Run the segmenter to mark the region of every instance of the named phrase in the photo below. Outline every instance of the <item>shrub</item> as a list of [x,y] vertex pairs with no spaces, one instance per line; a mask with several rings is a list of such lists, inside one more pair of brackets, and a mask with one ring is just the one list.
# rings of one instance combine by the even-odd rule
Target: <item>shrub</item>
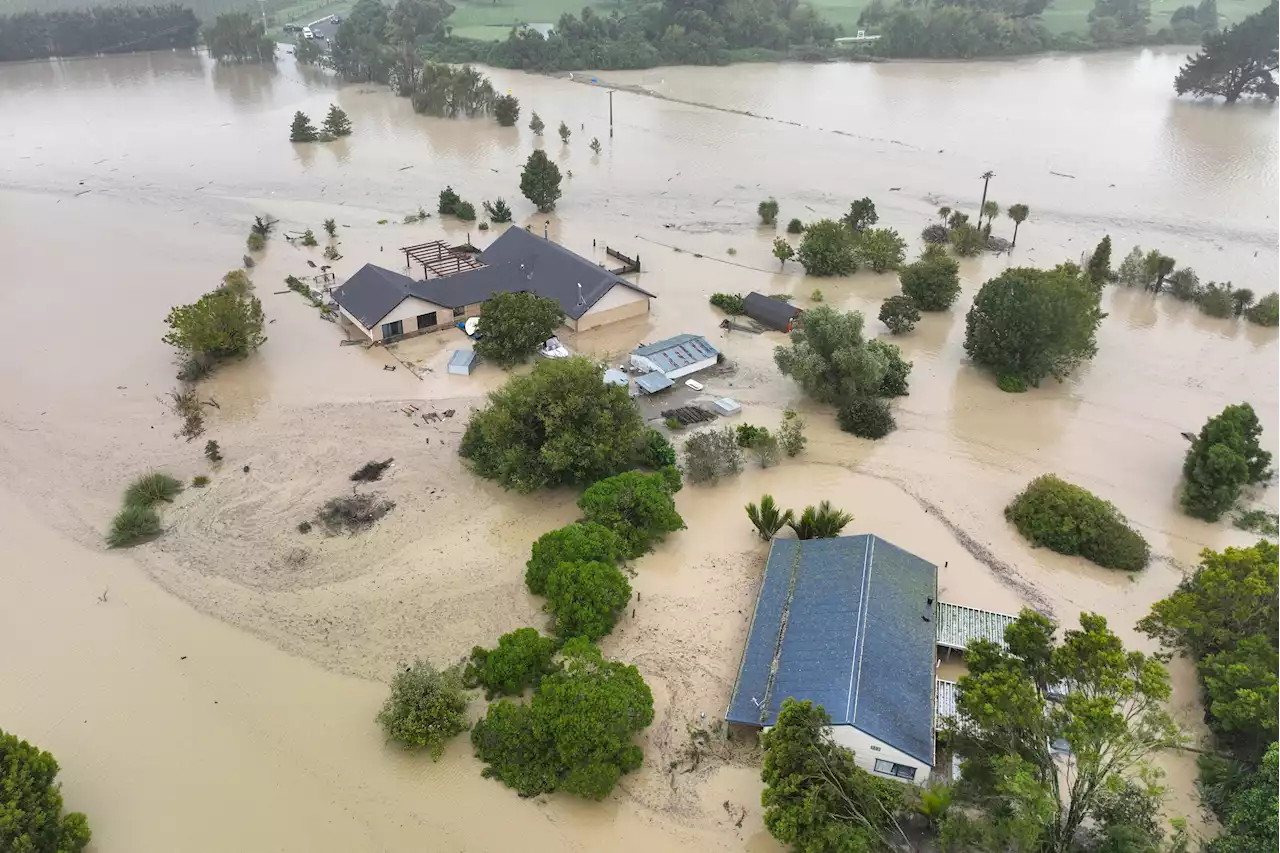
[[442,215],[449,215],[454,213],[456,205],[462,200],[450,185],[439,192],[438,201],[438,213]]
[[389,740],[398,741],[407,748],[428,748],[433,760],[438,760],[449,740],[468,728],[466,710],[468,702],[461,679],[456,670],[438,671],[429,662],[418,660],[410,667],[406,667],[392,679],[390,695],[376,718]]
[[926,244],[935,245],[941,245],[946,244],[949,240],[949,231],[945,225],[934,223],[924,228],[921,234],[921,238]]
[[985,249],[987,241],[983,231],[967,223],[963,222],[949,230],[949,241],[956,254],[962,257],[972,257],[978,255]]
[[685,463],[685,473],[692,483],[715,482],[722,476],[739,473],[742,468],[742,455],[733,429],[727,426],[719,429],[706,430],[693,435],[684,443]]
[[663,422],[666,427],[672,431],[683,429],[684,425],[681,421],[673,416],[670,416],[665,418]]
[[769,430],[764,427],[760,427],[744,423],[738,425],[735,430],[735,438],[739,447],[746,448],[752,447],[756,443],[769,437]]
[[164,342],[187,354],[210,361],[245,356],[267,340],[263,334],[264,319],[260,301],[254,295],[220,287],[205,294],[195,303],[172,308],[166,319],[166,324],[170,330],[163,338]]
[[1266,327],[1275,327],[1280,324],[1280,295],[1272,293],[1263,297],[1252,307],[1248,309],[1245,316],[1252,323]]
[[646,474],[635,471],[628,471],[599,481],[588,488],[577,504],[583,511],[585,521],[599,524],[608,528],[617,534],[622,543],[624,557],[631,558],[638,557],[650,550],[668,533],[685,528],[683,520],[675,508],[667,480],[660,474]]
[[312,528],[311,522],[306,520],[299,522],[296,528],[299,533],[306,534],[311,532]]
[[784,418],[778,430],[778,440],[783,451],[788,457],[793,457],[799,454],[807,443],[807,439],[804,434],[805,422],[804,418],[794,411],[788,409],[784,414]]
[[1183,475],[1186,480],[1181,499],[1184,510],[1190,515],[1209,521],[1216,521],[1236,503],[1244,484],[1261,482],[1270,475],[1271,454],[1261,449],[1259,439],[1262,428],[1252,407],[1246,403],[1226,407],[1222,413],[1209,419],[1193,442],[1184,461]]
[[133,545],[152,537],[159,535],[161,531],[159,515],[151,505],[126,503],[112,520],[107,539],[108,545],[113,548],[125,547]]
[[60,782],[54,782],[60,768],[52,755],[0,729],[0,796],[0,848],[9,853],[80,853],[90,841],[91,834],[85,815],[77,812],[64,813]]
[[746,313],[745,306],[745,298],[740,294],[714,293],[710,298],[710,304],[721,309],[726,313],[732,315],[743,315]]
[[821,289],[815,288],[812,292],[810,296],[811,300],[816,303],[820,303],[824,301],[824,295]]
[[814,223],[806,228],[797,253],[797,260],[802,264],[809,275],[822,276],[847,275],[857,271],[857,263],[854,253],[854,234],[841,223],[825,219]]
[[547,578],[553,568],[562,563],[575,562],[598,562],[617,564],[623,559],[625,545],[611,529],[599,524],[586,522],[577,522],[544,534],[533,544],[530,558],[526,564],[525,582],[531,593],[545,595]]
[[1219,318],[1226,318],[1232,316],[1234,312],[1234,306],[1232,300],[1232,292],[1229,284],[1219,285],[1211,281],[1200,295],[1198,302],[1201,311],[1207,315]]
[[336,261],[342,257],[337,246],[331,244],[325,246],[322,254],[325,260]]
[[480,221],[477,226],[478,230],[484,232],[490,230],[490,226],[489,222],[483,221]]
[[843,528],[853,520],[852,514],[833,508],[830,501],[824,500],[817,507],[807,506],[799,518],[788,522],[799,540],[803,540],[838,537]]
[[578,561],[560,563],[548,573],[546,586],[547,610],[555,617],[555,632],[560,638],[583,637],[595,641],[611,632],[619,614],[630,600],[631,590],[629,583],[617,567],[611,563]]
[[779,204],[775,199],[770,198],[759,203],[757,211],[763,225],[775,225],[779,210]]
[[861,232],[856,243],[855,256],[860,264],[871,268],[874,272],[879,273],[898,268],[906,257],[906,242],[900,236],[896,230],[884,228],[877,229],[873,228]]
[[1116,272],[1116,279],[1127,286],[1138,285],[1145,286],[1148,282],[1145,260],[1145,255],[1141,247],[1135,246],[1124,258]]
[[359,494],[330,499],[318,512],[318,519],[323,523],[330,533],[346,532],[353,533],[369,528],[394,508],[394,502],[381,500],[374,494]]
[[893,335],[905,334],[911,331],[920,318],[920,311],[908,296],[893,296],[884,300],[878,316]]
[[495,202],[491,203],[487,201],[483,201],[483,207],[490,220],[495,223],[504,223],[512,221],[512,211],[505,201],[500,196]]
[[497,364],[505,369],[524,361],[550,338],[564,321],[564,316],[557,301],[531,292],[496,293],[484,304],[479,321],[474,349],[480,358]]
[[496,120],[501,126],[508,127],[514,126],[518,120],[520,112],[519,101],[514,95],[508,94],[499,97],[495,100],[493,109]]
[[1140,534],[1127,525],[1124,518],[1112,504],[1079,487],[1050,474],[1036,478],[1004,509],[1005,517],[1017,527],[1020,533],[1034,544],[1066,555],[1079,555],[1101,566],[1131,571],[1145,568],[1150,556],[1148,544]]
[[459,201],[454,208],[454,214],[459,220],[466,221],[474,221],[476,218],[476,210],[472,203],[465,201]]
[[246,239],[247,248],[251,251],[261,251],[265,246],[266,238],[256,232],[251,232]]
[[211,479],[206,475],[195,475],[192,480],[192,486],[199,488],[207,486]]
[[130,506],[148,507],[160,502],[169,502],[184,489],[182,482],[167,473],[154,471],[138,477],[128,486],[124,494],[124,505]]
[[649,428],[645,434],[637,458],[637,464],[653,471],[660,471],[667,468],[676,466],[678,461],[676,451],[669,441],[658,431]]
[[793,510],[780,511],[772,495],[764,494],[758,507],[755,503],[748,503],[745,507],[746,514],[762,540],[769,541],[784,527],[793,521]]
[[950,308],[960,293],[959,266],[955,260],[938,251],[927,252],[916,261],[902,269],[898,275],[904,296],[910,299],[914,306],[923,311],[944,311]]
[[333,218],[328,218],[323,221],[323,229],[330,238],[336,237],[337,225],[336,220]]
[[786,229],[788,234],[800,234],[804,232],[805,226],[799,218],[794,218],[789,221]]
[[887,397],[904,396],[909,393],[908,377],[913,365],[902,358],[900,349],[896,345],[876,340],[867,343],[867,351],[885,366],[877,394],[878,396]]
[[557,639],[542,636],[535,628],[524,627],[500,636],[496,648],[490,650],[477,646],[473,648],[463,675],[463,683],[469,687],[484,687],[486,701],[500,695],[520,695],[528,686],[536,687],[544,676],[557,670],[554,658],[559,646]]
[[376,461],[369,462],[362,466],[350,475],[349,479],[354,482],[371,482],[380,480],[385,470],[390,467],[394,460],[393,458],[389,458],[380,462]]
[[1025,379],[1016,375],[1004,374],[997,377],[997,387],[1002,391],[1008,393],[1023,393],[1029,390],[1029,386]]
[[1235,514],[1232,520],[1233,527],[1266,536],[1275,537],[1280,536],[1280,514],[1260,509],[1252,509]]
[[308,247],[313,247],[318,245],[318,242],[313,231],[310,229],[306,229],[301,238],[301,245]]
[[866,439],[880,439],[897,427],[887,401],[877,397],[865,396],[856,396],[837,410],[837,423],[842,430]]
[[1167,284],[1169,293],[1179,300],[1186,301],[1198,301],[1203,292],[1198,276],[1192,268],[1184,267],[1173,273],[1168,279]]

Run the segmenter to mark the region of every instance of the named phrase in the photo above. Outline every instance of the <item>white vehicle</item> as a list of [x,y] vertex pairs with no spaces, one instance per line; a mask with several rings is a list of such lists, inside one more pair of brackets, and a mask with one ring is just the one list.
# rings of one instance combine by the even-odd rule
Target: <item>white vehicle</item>
[[312,30],[309,26],[304,26],[302,30],[303,37],[306,39],[314,39],[314,34]]

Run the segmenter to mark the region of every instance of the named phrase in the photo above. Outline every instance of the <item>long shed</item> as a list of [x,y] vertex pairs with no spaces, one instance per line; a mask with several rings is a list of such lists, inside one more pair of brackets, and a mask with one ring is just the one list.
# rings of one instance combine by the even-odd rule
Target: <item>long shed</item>
[[777,331],[790,332],[793,319],[801,314],[801,309],[785,301],[756,292],[751,292],[745,298],[744,305],[747,316],[765,326]]

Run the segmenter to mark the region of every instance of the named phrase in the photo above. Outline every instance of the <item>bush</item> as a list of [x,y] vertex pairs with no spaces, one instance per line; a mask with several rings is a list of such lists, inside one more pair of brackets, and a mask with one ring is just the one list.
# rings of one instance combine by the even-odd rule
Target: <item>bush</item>
[[438,760],[449,740],[469,727],[466,712],[468,702],[460,676],[455,670],[438,671],[428,662],[419,660],[395,675],[391,683],[391,693],[376,718],[388,739],[399,742],[407,748],[428,748],[433,760]]
[[127,547],[161,534],[160,519],[155,509],[150,505],[126,503],[112,520],[107,539],[108,545],[113,548]]
[[1016,375],[1005,374],[998,377],[997,382],[998,389],[1007,393],[1023,393],[1029,391],[1029,386],[1025,379]]
[[465,201],[459,201],[454,208],[454,214],[459,220],[466,221],[474,221],[476,218],[476,210],[472,203]]
[[205,457],[212,463],[217,463],[222,461],[223,459],[218,442],[214,440],[208,440],[205,445],[204,452]]
[[303,246],[312,247],[319,245],[312,229],[306,229],[303,234],[300,241]]
[[1169,293],[1179,300],[1186,301],[1198,301],[1203,292],[1198,276],[1192,268],[1184,267],[1173,273],[1167,280],[1167,285]]
[[872,228],[861,232],[856,243],[855,256],[860,264],[871,268],[874,272],[879,273],[898,268],[906,257],[906,242],[900,236],[896,230],[884,228],[876,229]]
[[813,302],[820,303],[824,301],[824,295],[821,289],[815,288],[811,293],[810,297]]
[[1245,315],[1250,322],[1266,327],[1275,327],[1280,324],[1280,295],[1272,293],[1263,297],[1252,307],[1248,309]]
[[905,396],[909,394],[908,379],[913,363],[905,361],[901,356],[901,351],[896,345],[876,340],[867,343],[868,352],[884,365],[884,370],[878,390],[877,395],[885,397]]
[[986,248],[987,242],[986,236],[982,230],[966,222],[962,222],[950,230],[949,239],[952,247],[956,254],[962,257],[973,257],[978,255]]
[[612,530],[599,524],[580,521],[544,534],[533,544],[530,558],[526,564],[525,582],[531,593],[545,596],[547,578],[551,571],[561,563],[578,562],[600,562],[617,565],[623,558],[625,545]]
[[1273,538],[1280,536],[1280,515],[1261,509],[1253,509],[1237,513],[1232,519],[1233,527]]
[[637,459],[638,464],[653,471],[660,471],[667,468],[676,466],[678,461],[676,451],[669,441],[658,431],[649,428],[645,434]]
[[491,203],[487,201],[483,201],[483,207],[490,220],[495,223],[504,223],[512,221],[512,211],[505,201],[500,196],[495,202]]
[[214,361],[243,356],[258,348],[266,339],[263,333],[264,319],[260,301],[251,294],[224,287],[220,287],[202,296],[196,303],[172,308],[165,321],[170,330],[163,338],[164,342],[187,354],[210,361]]
[[90,841],[91,834],[85,815],[77,812],[63,813],[62,785],[55,780],[60,768],[52,755],[0,729],[0,848],[9,853],[80,853]]
[[627,558],[639,557],[665,538],[665,534],[685,528],[683,520],[675,508],[668,482],[662,474],[646,474],[635,471],[628,471],[599,481],[588,488],[577,503],[583,511],[585,521],[599,524],[612,530],[622,542],[623,556]]
[[945,225],[935,223],[924,228],[921,234],[921,238],[926,244],[935,245],[942,245],[948,243],[949,239],[949,232]]
[[723,310],[726,314],[735,315],[743,315],[746,313],[745,306],[745,298],[740,294],[714,293],[710,298],[710,304]]
[[312,525],[310,521],[305,520],[298,523],[296,527],[297,531],[302,534],[310,533],[312,529]]
[[492,650],[474,646],[463,675],[463,683],[469,687],[484,687],[486,701],[500,695],[520,695],[529,686],[537,687],[544,676],[557,670],[554,660],[559,644],[556,639],[542,636],[535,628],[525,627],[503,635],[499,638],[497,647]]
[[845,526],[853,521],[853,514],[834,508],[828,500],[823,500],[817,507],[807,506],[799,518],[788,522],[798,540],[805,540],[838,537]]
[[1075,485],[1065,482],[1052,474],[1035,478],[1004,510],[1005,517],[1017,527],[1020,533],[1034,544],[1066,555],[1079,555],[1101,566],[1131,571],[1140,570],[1147,565],[1150,555],[1149,546],[1141,535],[1126,524],[1125,519],[1112,504]]
[[880,439],[897,427],[887,401],[880,398],[868,396],[857,396],[837,410],[837,423],[842,430],[866,439]]
[[778,202],[775,199],[771,198],[759,203],[757,211],[763,225],[775,225],[779,210]]
[[598,366],[586,358],[540,360],[529,375],[513,377],[489,396],[489,406],[473,413],[461,443],[460,455],[469,460],[475,473],[527,494],[543,487],[591,483],[630,467],[647,427],[625,388],[605,384]]
[[193,477],[191,485],[198,488],[204,487],[208,485],[211,479],[206,475],[197,475]]
[[1261,449],[1259,439],[1262,428],[1252,407],[1246,403],[1226,407],[1222,413],[1209,419],[1193,442],[1185,458],[1183,472],[1186,481],[1181,498],[1183,509],[1190,515],[1209,521],[1216,521],[1236,503],[1244,484],[1260,482],[1270,476],[1271,454]]
[[768,438],[770,434],[768,429],[764,427],[760,427],[744,423],[738,425],[735,430],[735,439],[739,447],[744,448],[749,448],[759,442]]
[[370,527],[392,510],[395,506],[394,502],[381,500],[374,494],[359,494],[330,499],[318,512],[318,518],[325,526],[330,533],[346,532],[353,533],[361,531]]
[[454,213],[457,205],[461,199],[451,186],[446,186],[446,188],[440,191],[438,199],[438,213],[442,215],[450,215]]
[[508,94],[496,99],[494,103],[494,114],[497,121],[501,126],[508,127],[514,126],[518,120],[520,112],[519,101],[514,95]]
[[748,503],[745,507],[746,514],[762,540],[768,542],[784,527],[793,522],[793,514],[792,510],[781,511],[771,495],[764,494],[758,507],[755,503]]
[[694,434],[684,443],[685,463],[685,473],[692,483],[715,482],[722,476],[740,473],[742,466],[742,456],[733,428],[727,426],[719,429],[711,429]]
[[616,566],[610,563],[579,561],[559,563],[548,573],[546,586],[547,610],[555,617],[555,633],[563,639],[582,636],[594,642],[611,632],[619,614],[630,600],[631,590],[629,583]]
[[394,462],[393,457],[382,461],[371,461],[362,466],[350,475],[349,479],[354,482],[373,482],[381,479],[383,473]]
[[920,318],[920,311],[908,296],[893,296],[884,300],[878,316],[893,335],[905,334],[911,331]]
[[246,239],[246,246],[251,251],[261,251],[265,246],[266,238],[256,232],[251,232]]
[[799,454],[807,443],[807,439],[804,434],[805,422],[804,418],[794,411],[788,409],[784,414],[784,419],[778,430],[778,440],[783,451],[789,457],[793,457]]
[[786,229],[788,234],[800,234],[804,232],[805,228],[802,222],[799,218],[792,218],[789,222]]
[[493,362],[504,368],[509,368],[524,361],[550,338],[564,321],[564,316],[557,301],[531,292],[495,293],[483,306],[477,331],[477,338],[474,348],[480,358]]
[[1211,281],[1200,295],[1198,302],[1201,311],[1210,316],[1220,318],[1226,318],[1232,316],[1234,312],[1234,306],[1231,296],[1231,290],[1230,285],[1219,285]]
[[167,473],[154,471],[138,477],[128,486],[124,494],[124,505],[130,506],[148,507],[160,502],[171,502],[183,489],[183,483]]
[[857,264],[854,253],[854,234],[843,224],[829,219],[825,219],[814,223],[806,228],[797,253],[797,260],[802,264],[809,275],[822,276],[849,275],[857,271]]
[[950,308],[960,293],[959,267],[957,262],[940,251],[926,251],[919,259],[901,270],[899,276],[903,294],[919,309],[925,311],[944,311]]

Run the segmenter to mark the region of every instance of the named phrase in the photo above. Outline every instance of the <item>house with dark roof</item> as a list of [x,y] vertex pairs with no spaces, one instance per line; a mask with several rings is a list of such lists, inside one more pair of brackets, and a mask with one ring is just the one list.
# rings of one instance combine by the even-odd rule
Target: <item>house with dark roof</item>
[[765,326],[776,331],[789,332],[794,318],[802,314],[801,309],[785,301],[756,292],[751,292],[744,298],[744,309],[747,316]]
[[935,762],[935,690],[937,567],[875,535],[860,535],[825,539],[773,541],[726,719],[731,723],[761,728],[773,726],[783,701],[789,697],[823,706],[831,720],[833,740],[854,751],[856,764],[875,774],[925,785]]
[[357,327],[373,341],[394,340],[404,336],[451,327],[468,317],[481,315],[483,303],[497,293],[530,292],[556,301],[565,315],[565,326],[578,332],[608,323],[647,315],[654,294],[554,242],[512,226],[480,254],[470,269],[421,280],[368,263],[331,292],[343,318]]

